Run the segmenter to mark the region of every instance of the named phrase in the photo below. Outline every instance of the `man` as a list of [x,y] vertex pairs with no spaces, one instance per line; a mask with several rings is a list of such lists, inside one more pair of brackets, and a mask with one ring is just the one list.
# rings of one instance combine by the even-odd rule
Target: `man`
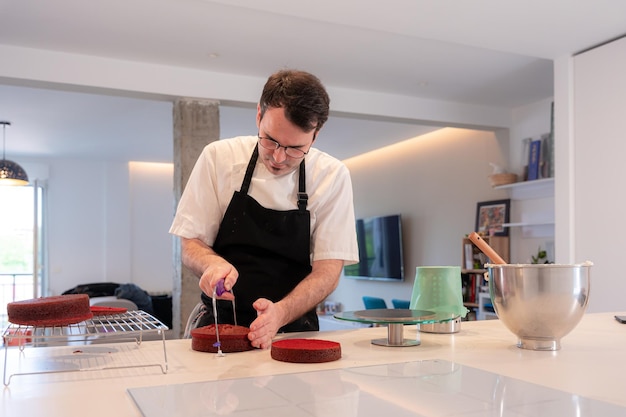
[[[213,142],[205,147],[192,172],[182,196],[170,232],[181,237],[183,263],[199,276],[205,313],[196,326],[213,324],[212,297],[216,294],[219,323],[233,323],[235,312],[238,325],[250,326],[249,339],[254,347],[268,348],[277,332],[320,330],[315,309],[337,286],[343,265],[358,262],[351,182],[347,168],[342,163],[312,146],[329,113],[329,96],[318,78],[304,71],[282,70],[270,76],[265,85],[257,109],[258,136],[239,137]],[[221,280],[227,292],[220,295],[214,291]],[[233,313],[233,298],[237,308]]]

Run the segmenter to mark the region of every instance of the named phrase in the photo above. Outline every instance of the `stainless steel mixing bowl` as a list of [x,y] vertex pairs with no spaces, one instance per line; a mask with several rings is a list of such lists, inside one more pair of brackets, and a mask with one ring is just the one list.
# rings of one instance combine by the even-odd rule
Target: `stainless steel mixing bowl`
[[496,314],[506,327],[518,337],[518,347],[526,349],[541,350],[557,350],[561,347],[560,340],[578,324],[584,313],[588,304],[590,284],[590,268],[592,264],[588,263],[573,265],[545,264],[487,264],[490,294]]

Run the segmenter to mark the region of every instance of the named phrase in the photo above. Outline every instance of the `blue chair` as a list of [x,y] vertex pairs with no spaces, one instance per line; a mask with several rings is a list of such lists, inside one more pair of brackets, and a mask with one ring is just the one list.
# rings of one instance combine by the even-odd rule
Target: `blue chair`
[[363,301],[366,309],[386,309],[387,307],[385,300],[377,297],[363,296]]
[[408,300],[392,299],[392,303],[395,309],[409,309],[410,307],[410,301]]

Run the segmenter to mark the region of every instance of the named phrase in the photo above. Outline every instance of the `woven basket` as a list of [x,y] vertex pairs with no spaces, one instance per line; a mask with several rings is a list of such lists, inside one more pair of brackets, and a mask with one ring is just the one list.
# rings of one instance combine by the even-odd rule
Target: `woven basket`
[[502,173],[498,174],[493,174],[488,177],[492,187],[494,187],[502,185],[509,184],[517,182],[517,174],[507,173]]

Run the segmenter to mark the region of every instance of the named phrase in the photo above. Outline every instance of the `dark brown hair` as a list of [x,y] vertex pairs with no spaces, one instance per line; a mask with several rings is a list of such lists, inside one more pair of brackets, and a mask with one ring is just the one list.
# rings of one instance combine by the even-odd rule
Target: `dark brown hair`
[[285,69],[272,74],[268,79],[264,87],[260,100],[261,119],[268,107],[277,108],[284,108],[286,118],[305,132],[309,132],[313,130],[319,130],[328,119],[330,98],[320,80],[315,76],[304,71]]

